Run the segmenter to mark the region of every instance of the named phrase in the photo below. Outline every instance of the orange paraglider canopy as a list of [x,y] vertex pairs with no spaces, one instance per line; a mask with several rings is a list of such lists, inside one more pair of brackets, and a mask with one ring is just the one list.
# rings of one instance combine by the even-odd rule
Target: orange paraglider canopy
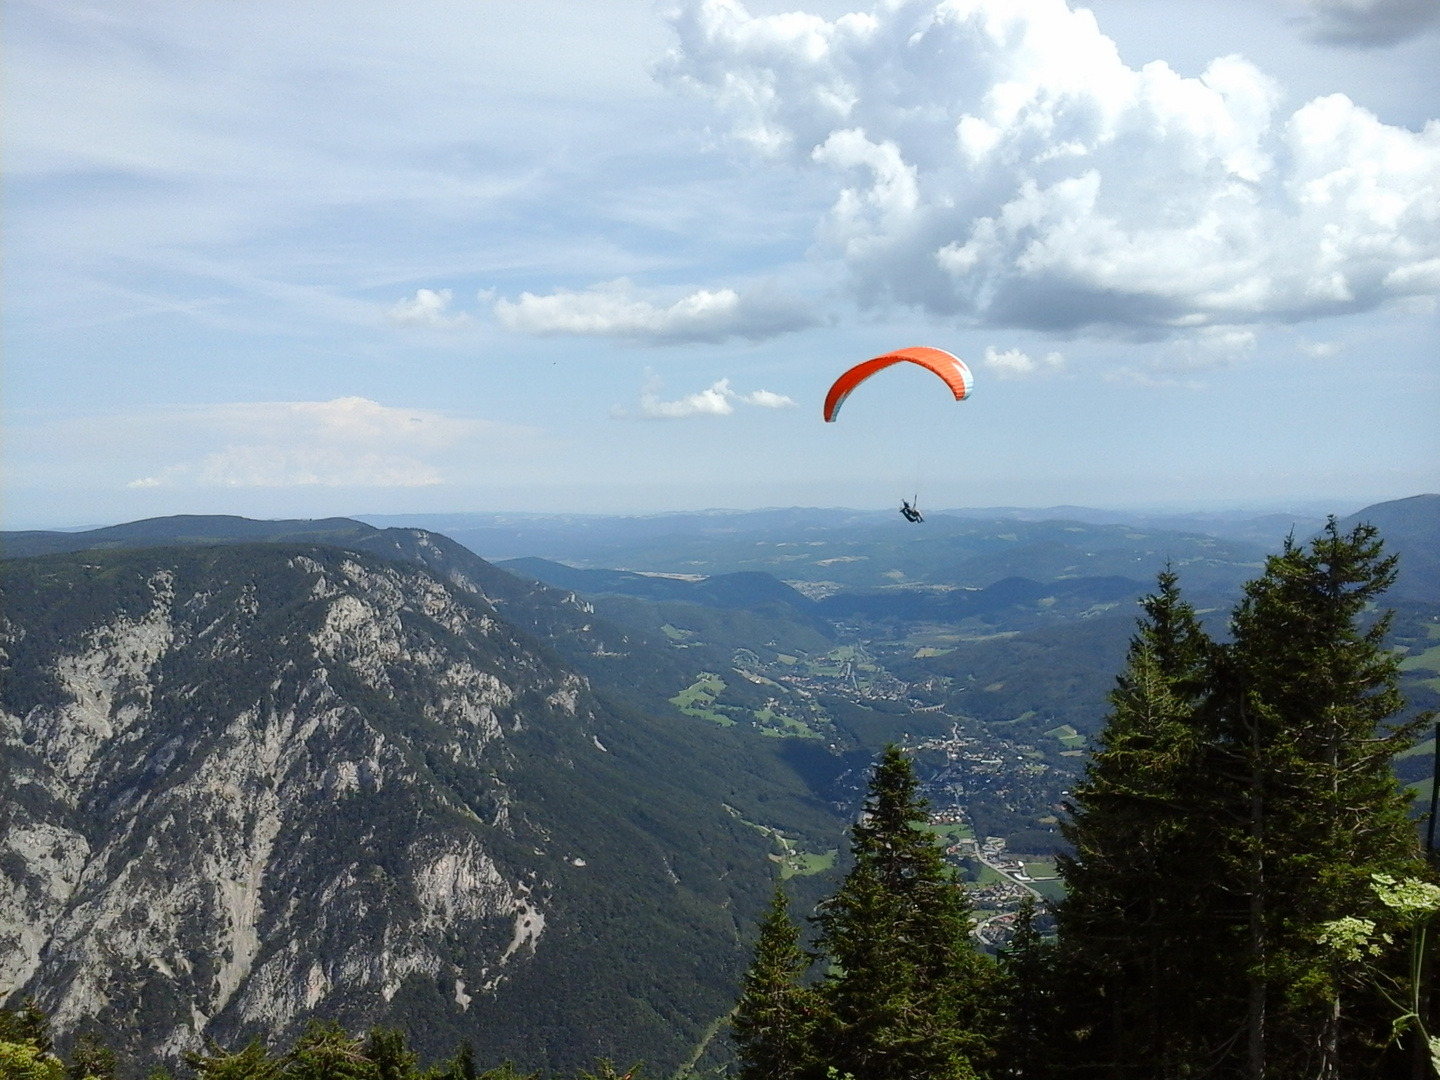
[[930,347],[918,346],[898,350],[862,362],[849,369],[838,378],[828,392],[824,407],[825,422],[833,422],[850,393],[861,383],[879,371],[902,362],[914,363],[931,371],[945,381],[958,401],[966,399],[973,389],[973,377],[967,365],[957,357],[943,350]]

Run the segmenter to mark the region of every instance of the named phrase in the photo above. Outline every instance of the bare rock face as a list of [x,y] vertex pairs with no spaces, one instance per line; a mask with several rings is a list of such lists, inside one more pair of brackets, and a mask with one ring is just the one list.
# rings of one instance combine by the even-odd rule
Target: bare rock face
[[[565,982],[593,993],[596,934],[606,919],[581,899],[601,874],[646,897],[665,893],[706,911],[713,963],[685,960],[714,999],[677,1021],[676,1047],[722,1009],[740,957],[730,892],[677,885],[675,844],[635,825],[629,810],[608,826],[596,794],[623,782],[609,748],[624,740],[587,683],[497,612],[470,581],[335,548],[252,545],[53,555],[8,563],[0,636],[5,674],[0,729],[0,995],[34,993],[63,1033],[99,1023],[139,1059],[170,1059],[212,1037],[227,1045],[256,1032],[282,1036],[317,1014],[357,1027],[434,1013],[435,1029],[515,1054],[512,1018]],[[551,1034],[552,1047],[529,1062],[548,1067],[629,1049],[623,1032]],[[755,867],[763,890],[764,849],[739,837]],[[579,955],[586,969],[570,979],[564,965]]]

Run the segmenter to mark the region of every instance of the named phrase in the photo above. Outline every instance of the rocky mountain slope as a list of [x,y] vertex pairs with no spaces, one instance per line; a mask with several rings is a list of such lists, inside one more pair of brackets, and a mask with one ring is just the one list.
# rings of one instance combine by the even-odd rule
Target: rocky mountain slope
[[774,839],[751,822],[822,832],[839,826],[774,755],[718,728],[636,710],[605,686],[634,683],[625,666],[665,675],[627,635],[594,619],[583,600],[517,580],[422,532],[363,528],[357,539],[389,556],[309,543],[114,549],[8,560],[3,565],[3,688],[0,693],[0,995],[34,992],[68,1035],[96,1025],[140,1060],[170,1057],[211,1037],[229,1045],[255,1032],[289,1032],[316,1014],[356,1027],[378,1022],[404,1025],[422,1052],[436,1056],[468,1037],[482,1061],[509,1056],[525,1067],[572,1069],[597,1057],[647,1057],[659,1072],[685,1061],[732,1000],[751,925],[770,888]]

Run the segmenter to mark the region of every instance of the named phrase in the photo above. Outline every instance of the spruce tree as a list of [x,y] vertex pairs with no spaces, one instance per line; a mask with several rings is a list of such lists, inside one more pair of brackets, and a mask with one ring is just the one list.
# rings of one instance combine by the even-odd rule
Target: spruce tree
[[1144,613],[1110,697],[1110,714],[1080,783],[1076,785],[1062,831],[1074,850],[1058,860],[1068,893],[1056,912],[1065,985],[1063,1031],[1056,1034],[1057,1047],[1075,1067],[1098,1076],[1164,1078],[1201,1075],[1231,1046],[1237,1023],[1234,986],[1241,977],[1232,921],[1224,915],[1229,899],[1214,887],[1222,881],[1225,839],[1217,827],[1212,789],[1203,778],[1210,736],[1201,702],[1214,648],[1179,589],[1176,575],[1168,569],[1159,576],[1157,592],[1142,601]]
[[203,1054],[194,1052],[187,1053],[184,1058],[199,1080],[277,1080],[283,1068],[283,1062],[271,1056],[264,1042],[257,1036],[238,1052],[227,1053],[211,1042],[208,1053]]
[[285,1080],[378,1080],[378,1071],[375,1064],[365,1055],[361,1040],[351,1038],[338,1023],[312,1020],[290,1054],[284,1070]]
[[115,1080],[116,1068],[116,1055],[93,1032],[84,1032],[76,1038],[68,1056],[66,1071],[67,1080]]
[[1423,876],[1416,835],[1390,765],[1394,755],[1411,744],[1427,716],[1398,724],[1397,657],[1383,648],[1389,619],[1366,614],[1395,576],[1374,529],[1363,525],[1344,535],[1332,520],[1324,533],[1306,548],[1289,541],[1249,585],[1231,620],[1232,641],[1214,645],[1203,636],[1169,575],[1162,575],[1111,701],[1111,714],[1064,827],[1075,852],[1061,864],[1070,892],[1058,911],[1062,976],[1074,990],[1061,1035],[1077,1075],[1168,1077],[1213,1075],[1278,1080],[1360,1076],[1379,1068],[1387,1035],[1383,1007],[1323,937],[1333,919],[1379,917],[1371,875]]
[[1032,1079],[1046,1074],[1052,1061],[1055,991],[1053,947],[1044,940],[1038,925],[1039,916],[1034,897],[1028,893],[1022,899],[1015,920],[1011,940],[998,956],[1003,992],[1003,1031],[998,1052],[996,1076]]
[[815,994],[801,985],[801,980],[811,961],[800,945],[800,930],[788,914],[788,900],[782,888],[777,886],[769,911],[761,925],[753,963],[744,978],[742,994],[730,1023],[741,1064],[739,1080],[792,1080],[805,1075],[814,1065],[812,1040],[815,1024]]
[[375,1080],[412,1080],[416,1072],[417,1055],[408,1049],[404,1032],[399,1030],[387,1030],[374,1026],[370,1031],[364,1046],[364,1056],[373,1064],[375,1071]]
[[1223,652],[1213,698],[1220,728],[1220,759],[1244,811],[1245,833],[1233,860],[1247,898],[1247,1051],[1249,1076],[1336,1078],[1357,1073],[1374,1054],[1366,1045],[1366,1000],[1343,1001],[1344,972],[1320,941],[1320,927],[1332,919],[1375,912],[1371,874],[1416,875],[1424,873],[1406,798],[1393,777],[1391,760],[1411,744],[1429,716],[1394,723],[1404,704],[1397,688],[1399,657],[1384,647],[1389,613],[1362,624],[1362,617],[1395,578],[1395,559],[1384,557],[1376,529],[1364,524],[1343,535],[1334,520],[1307,548],[1288,540],[1282,552],[1268,560],[1264,576],[1250,583],[1232,621],[1234,640]]
[[930,832],[911,763],[897,747],[888,747],[873,772],[862,818],[853,829],[853,865],[837,894],[820,907],[818,945],[832,967],[819,992],[824,1006],[817,1042],[829,1067],[870,1080],[958,1080],[976,1075],[976,1068],[992,1056],[998,1020],[991,1012],[997,981],[991,960],[978,953],[971,938],[971,906],[966,893],[944,861],[937,837]]

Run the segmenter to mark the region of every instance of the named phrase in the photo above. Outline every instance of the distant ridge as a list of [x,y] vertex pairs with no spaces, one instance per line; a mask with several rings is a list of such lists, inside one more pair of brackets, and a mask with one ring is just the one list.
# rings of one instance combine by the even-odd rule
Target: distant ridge
[[618,570],[576,568],[542,558],[520,558],[500,561],[494,564],[519,576],[537,580],[545,584],[592,595],[617,594],[653,600],[673,600],[724,608],[746,608],[768,603],[780,603],[808,614],[814,603],[793,588],[767,572],[747,571],[717,575],[696,580]]
[[149,519],[77,532],[29,530],[0,533],[0,557],[24,557],[98,549],[137,548],[174,545],[230,544],[244,542],[285,542],[289,541],[342,543],[379,531],[372,526],[344,517],[317,519],[260,520],[230,515],[177,515]]
[[1348,530],[1360,523],[1368,523],[1378,528],[1388,551],[1400,555],[1397,581],[1387,595],[1387,599],[1440,603],[1440,494],[1427,493],[1403,499],[1376,504],[1341,520],[1341,527]]

